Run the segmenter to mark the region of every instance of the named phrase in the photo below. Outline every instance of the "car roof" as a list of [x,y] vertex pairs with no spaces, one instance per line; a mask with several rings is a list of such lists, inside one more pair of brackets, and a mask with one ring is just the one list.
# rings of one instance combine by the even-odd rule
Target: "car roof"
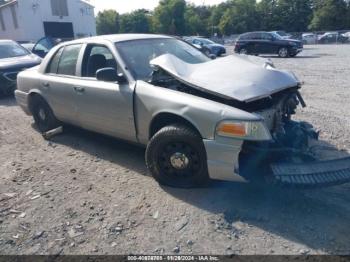
[[8,39],[9,40],[5,39],[4,40],[0,40],[0,43],[17,43],[15,41]]
[[78,43],[84,42],[88,43],[90,42],[94,42],[104,40],[106,40],[114,43],[128,41],[136,40],[151,39],[168,39],[172,38],[172,37],[164,35],[148,34],[114,34],[112,35],[104,35],[91,37],[74,40],[69,42],[69,43],[80,42]]

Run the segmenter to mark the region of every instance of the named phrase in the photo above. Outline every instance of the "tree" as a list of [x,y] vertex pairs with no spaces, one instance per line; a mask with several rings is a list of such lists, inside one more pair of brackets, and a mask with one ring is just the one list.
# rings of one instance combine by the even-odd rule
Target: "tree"
[[159,33],[169,34],[176,35],[183,35],[186,31],[185,24],[185,20],[184,13],[185,15],[186,4],[185,0],[161,0],[159,4],[155,9],[152,21],[153,27],[153,31]]
[[278,9],[278,1],[276,0],[261,0],[257,5],[257,10],[260,21],[260,25],[258,29],[267,31],[274,30],[279,30],[276,28],[280,28],[280,21],[278,12],[277,7]]
[[150,24],[149,11],[148,11],[144,9],[140,9],[133,12],[126,14],[120,15],[120,33],[149,33],[150,31]]
[[337,30],[346,29],[346,25],[348,17],[347,8],[347,3],[343,0],[315,0],[314,5],[314,13],[313,18],[310,24],[309,28],[313,30]]
[[256,0],[229,0],[230,6],[226,10],[220,20],[219,27],[221,33],[227,35],[232,34],[236,34],[254,30],[258,27],[258,21],[256,18],[258,17],[256,7]]
[[185,29],[186,27],[185,33],[188,35],[208,35],[208,21],[210,17],[210,13],[211,14],[207,6],[202,6],[198,7],[193,5],[187,5],[184,17],[185,21]]
[[278,22],[280,27],[275,29],[278,30],[279,28],[286,29],[291,32],[301,32],[307,30],[309,24],[312,18],[312,4],[311,0],[292,0],[294,1],[286,0],[279,0],[276,10],[279,17]]
[[119,32],[119,14],[114,10],[104,10],[106,11],[99,12],[96,18],[96,25],[97,33],[98,35],[109,34],[114,34]]

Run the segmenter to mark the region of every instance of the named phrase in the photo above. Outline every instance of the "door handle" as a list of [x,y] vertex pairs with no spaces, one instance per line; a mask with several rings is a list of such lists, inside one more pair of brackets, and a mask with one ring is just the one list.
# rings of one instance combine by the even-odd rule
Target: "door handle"
[[82,93],[86,90],[84,89],[86,88],[77,86],[75,87],[74,88],[75,92]]

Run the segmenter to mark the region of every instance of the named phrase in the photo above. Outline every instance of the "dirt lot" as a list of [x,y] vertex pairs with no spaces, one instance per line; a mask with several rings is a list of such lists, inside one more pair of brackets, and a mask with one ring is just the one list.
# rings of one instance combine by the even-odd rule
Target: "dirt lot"
[[[173,254],[177,252],[187,254],[350,254],[350,185],[341,186],[314,191],[292,191],[255,188],[248,185],[220,182],[213,183],[210,188],[194,190],[183,190],[161,187],[148,175],[144,162],[144,149],[115,140],[73,128],[47,143],[32,125],[32,119],[24,114],[17,106],[13,98],[0,99],[0,254]],[[322,130],[321,138],[345,150],[350,150],[350,85],[350,46],[310,46],[296,59],[272,58],[277,67],[292,70],[306,83],[302,93],[309,106],[300,112],[299,118],[310,122]]]

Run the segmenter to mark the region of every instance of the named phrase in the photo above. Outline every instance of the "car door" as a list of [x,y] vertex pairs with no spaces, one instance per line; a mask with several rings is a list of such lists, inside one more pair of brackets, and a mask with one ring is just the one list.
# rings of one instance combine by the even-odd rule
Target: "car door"
[[71,45],[64,46],[57,50],[51,59],[40,81],[40,91],[51,107],[55,115],[59,120],[76,125],[79,125],[77,114],[76,94],[74,88],[79,82],[77,75],[77,63],[82,51],[83,44],[73,44]]
[[136,141],[136,135],[133,110],[133,100],[134,86],[126,81],[122,83],[100,81],[96,79],[96,72],[100,69],[113,67],[117,72],[122,73],[121,69],[118,65],[117,61],[111,50],[107,46],[98,44],[90,44],[86,46],[82,62],[80,80],[75,87],[76,97],[76,101],[78,108],[78,116],[80,124],[83,128],[93,131],[116,137],[132,141]]
[[44,58],[47,54],[55,45],[55,44],[54,40],[50,37],[43,37],[45,38],[41,38],[33,47],[31,51],[35,54],[42,58]]
[[261,42],[260,47],[262,55],[263,54],[272,54],[277,52],[277,48],[274,41],[272,34],[266,33],[261,33]]

